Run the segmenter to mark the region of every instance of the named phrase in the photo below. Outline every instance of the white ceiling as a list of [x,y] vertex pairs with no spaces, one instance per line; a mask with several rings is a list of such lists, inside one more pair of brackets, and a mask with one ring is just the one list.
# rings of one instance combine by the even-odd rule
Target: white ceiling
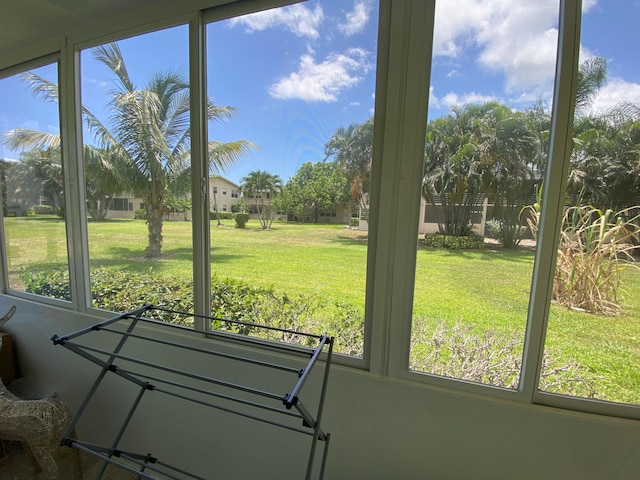
[[161,4],[168,2],[160,0],[51,0],[56,3],[77,4],[85,4],[76,8],[65,8],[45,0],[0,0],[0,58],[18,50],[22,50],[51,38],[60,37],[66,33],[99,21],[101,22],[145,7],[150,8],[154,3]]

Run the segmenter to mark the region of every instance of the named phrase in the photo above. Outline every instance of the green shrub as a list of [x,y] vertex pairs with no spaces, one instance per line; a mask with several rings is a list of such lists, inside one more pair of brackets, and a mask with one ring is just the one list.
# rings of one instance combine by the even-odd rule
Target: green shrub
[[350,220],[350,226],[353,227],[359,227],[359,218],[355,217],[351,217]]
[[476,234],[472,234],[467,236],[454,236],[437,233],[429,233],[431,234],[426,234],[423,242],[426,247],[445,248],[453,250],[481,249],[484,248],[484,240],[482,236]]
[[502,229],[499,220],[495,219],[485,221],[485,237],[486,237],[498,240],[501,238],[501,233]]
[[[189,281],[150,273],[146,274],[139,274],[118,270],[114,271],[101,268],[91,271],[92,301],[92,306],[117,312],[123,312],[137,308],[146,303],[178,311],[193,312],[193,283]],[[185,324],[184,320],[175,322],[170,318],[160,318],[165,322]]]
[[71,300],[69,275],[67,271],[61,271],[37,272],[23,272],[21,275],[21,280],[25,287],[25,292],[33,293],[47,297],[70,301]]
[[248,222],[249,218],[249,214],[243,212],[241,213],[236,213],[235,216],[235,221],[237,228],[245,228],[247,222]]
[[209,216],[211,221],[218,220],[216,219],[225,220],[232,220],[233,218],[233,214],[232,212],[220,211],[219,212],[213,211],[209,211],[210,215]]
[[46,215],[53,215],[54,213],[54,208],[49,205],[36,205],[32,208],[35,214]]
[[24,216],[29,217],[35,216],[36,214],[34,208],[30,208],[26,210],[25,209]]
[[[345,354],[362,355],[364,315],[360,309],[344,304],[327,304],[317,298],[303,295],[292,297],[271,288],[256,287],[240,281],[213,277],[211,283],[211,315],[216,318],[246,322],[290,330],[285,332],[257,329],[252,326],[212,320],[212,328],[269,339],[311,346],[315,344],[315,340],[297,333],[302,332],[336,336],[335,350]],[[193,282],[150,273],[142,274],[101,269],[91,271],[92,306],[116,312],[125,312],[149,304],[181,312],[193,312]],[[70,301],[69,276],[67,271],[50,271],[36,273],[26,272],[21,276],[27,292]],[[155,312],[158,320],[193,327],[192,317],[164,312]]]
[[134,211],[134,219],[142,220],[146,220],[146,210],[142,209],[137,209],[135,210]]

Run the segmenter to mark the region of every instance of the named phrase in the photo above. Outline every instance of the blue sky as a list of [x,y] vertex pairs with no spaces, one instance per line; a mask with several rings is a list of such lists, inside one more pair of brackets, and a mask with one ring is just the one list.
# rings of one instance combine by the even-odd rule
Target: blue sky
[[[373,114],[377,31],[377,3],[372,0],[314,1],[211,24],[208,28],[208,92],[216,103],[237,108],[233,120],[210,126],[210,138],[225,141],[247,138],[259,147],[223,175],[236,183],[251,170],[266,170],[288,180],[304,162],[324,160],[324,145],[338,127],[365,121]],[[497,99],[515,109],[525,108],[537,99],[551,100],[557,33],[558,0],[500,0],[437,1],[432,78],[430,89],[430,118],[446,114],[453,105]],[[624,99],[640,104],[640,67],[635,56],[640,44],[637,22],[640,17],[640,0],[584,0],[583,11],[582,59],[601,55],[609,60],[609,80],[593,103],[593,110],[605,110]],[[153,72],[172,68],[187,74],[187,28],[183,26],[121,41],[121,47],[133,80],[141,88]],[[58,121],[53,105],[44,107],[17,77],[0,81],[0,131],[23,126],[56,132]],[[105,104],[112,86],[110,74],[85,51],[82,56],[82,101],[101,119],[106,120]],[[17,158],[18,154],[0,146],[0,158]],[[55,70],[49,67],[39,72],[55,81]]]

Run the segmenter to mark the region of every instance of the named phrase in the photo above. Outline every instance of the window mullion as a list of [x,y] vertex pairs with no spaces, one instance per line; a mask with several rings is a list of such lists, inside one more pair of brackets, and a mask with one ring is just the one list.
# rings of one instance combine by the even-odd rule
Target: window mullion
[[[193,260],[194,310],[195,315],[208,315],[210,306],[210,234],[208,180],[209,171],[208,158],[207,111],[206,56],[206,30],[202,15],[200,12],[189,24],[189,63],[190,79],[191,153]],[[201,318],[196,317],[194,327],[200,330],[204,328]]]
[[63,174],[65,184],[66,220],[71,298],[75,310],[83,312],[91,307],[90,278],[88,251],[88,234],[85,219],[87,215],[86,210],[82,131],[82,118],[80,92],[80,57],[73,44],[66,41],[62,51],[59,73],[61,136]]
[[408,342],[411,321],[413,285],[415,273],[415,251],[420,190],[423,161],[431,61],[430,61],[435,3],[409,0],[391,3],[386,89],[382,114],[383,118],[382,137],[375,140],[381,151],[377,172],[380,179],[374,229],[369,234],[378,237],[372,254],[377,272],[384,271],[384,275],[371,273],[373,298],[372,302],[373,322],[371,349],[372,357],[380,361],[371,365],[372,371],[396,377],[407,366]]
[[565,186],[569,168],[572,145],[572,137],[580,42],[581,0],[562,0],[560,4],[560,13],[557,61],[551,123],[549,155],[543,186],[542,206],[536,256],[536,261],[534,266],[527,324],[520,389],[531,400],[537,389],[544,348],[544,343],[554,280],[554,274],[564,206]]

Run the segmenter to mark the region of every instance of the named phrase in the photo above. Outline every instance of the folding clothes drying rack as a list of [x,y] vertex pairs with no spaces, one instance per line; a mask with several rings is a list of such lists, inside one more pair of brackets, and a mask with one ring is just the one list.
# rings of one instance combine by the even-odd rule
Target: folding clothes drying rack
[[[120,450],[119,445],[144,395],[153,392],[163,393],[180,401],[191,402],[256,421],[268,424],[311,437],[305,479],[323,478],[330,437],[320,426],[333,348],[333,338],[237,321],[200,316],[149,305],[144,306],[67,335],[51,337],[54,345],[60,345],[101,367],[96,379],[63,436],[61,443],[87,453],[103,461],[96,478],[100,480],[109,463],[147,480],[192,478],[206,480],[183,469],[166,463],[151,455]],[[109,446],[92,444],[76,438],[74,432],[77,424],[103,381],[111,375],[115,375],[135,384],[139,389],[121,426]],[[267,370],[291,377],[290,390],[284,395],[229,381],[220,377],[198,374],[178,369],[170,364],[172,355],[163,350],[162,363],[144,356],[154,349],[136,348],[134,354],[124,354],[127,342],[149,343],[197,356],[200,360],[218,358],[225,362],[242,364],[251,368]],[[222,340],[223,344],[266,345],[254,337],[234,335],[199,330],[157,320],[164,316],[197,317],[242,331],[263,331],[267,333],[304,339],[305,343],[317,343],[316,347],[303,347],[296,344],[281,342],[267,342],[268,348],[284,354],[276,356],[283,362],[278,364],[262,360],[258,356],[239,356],[215,348],[219,343],[211,342],[212,348],[200,348],[175,342],[175,337],[209,335]],[[80,343],[78,341],[93,334],[115,336],[115,346],[111,350]],[[317,384],[309,399],[317,408],[313,415],[302,400],[303,387],[316,366],[319,373],[313,379]],[[165,334],[175,329],[181,334],[167,339]],[[144,324],[154,325],[140,333],[135,329]],[[313,466],[317,456],[320,456],[320,464]],[[321,452],[317,442],[325,442]],[[243,349],[243,353],[261,350]]]

